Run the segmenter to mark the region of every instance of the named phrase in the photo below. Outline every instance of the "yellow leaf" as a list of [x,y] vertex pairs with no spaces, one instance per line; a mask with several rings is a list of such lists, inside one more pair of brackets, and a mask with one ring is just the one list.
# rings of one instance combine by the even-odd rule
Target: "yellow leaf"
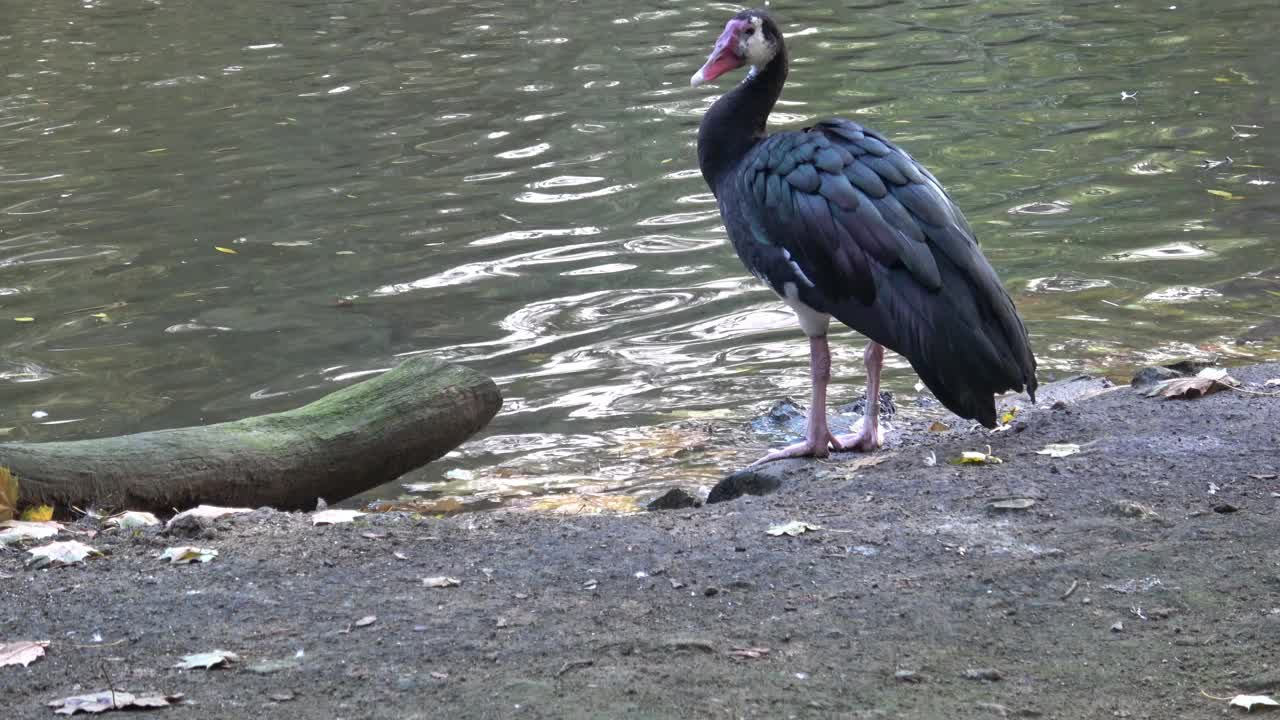
[[214,249],[220,252],[228,254],[239,254],[235,249],[219,246],[215,246]]
[[1003,460],[991,454],[989,445],[986,452],[976,451],[963,451],[960,457],[951,460],[951,464],[1002,464]]
[[0,522],[12,520],[15,516],[18,497],[18,483],[16,478],[7,467],[0,467]]
[[105,320],[109,319],[107,314],[99,312],[100,313],[95,313],[90,316],[98,319]]
[[1207,192],[1213,195],[1229,200],[1239,200],[1244,199],[1244,196],[1236,195],[1228,191],[1216,189],[1208,189]]
[[1011,422],[1016,416],[1018,412],[1018,408],[1014,407],[1009,410],[1002,415],[1000,419],[1000,424],[1007,424]]
[[35,317],[24,316],[22,317],[14,317],[13,320],[20,323],[30,323],[35,321]]
[[53,507],[48,505],[27,507],[21,514],[20,520],[30,522],[46,522],[52,520],[53,514]]

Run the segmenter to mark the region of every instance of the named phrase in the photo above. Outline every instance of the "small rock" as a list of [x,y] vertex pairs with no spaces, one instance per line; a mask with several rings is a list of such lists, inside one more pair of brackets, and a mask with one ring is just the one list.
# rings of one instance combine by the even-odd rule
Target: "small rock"
[[1124,631],[1124,626],[1122,621],[1118,621],[1110,626],[1110,631],[1114,633],[1118,633]]
[[1143,519],[1158,519],[1160,516],[1148,507],[1140,503],[1129,500],[1121,500],[1113,503],[1110,510],[1115,514],[1124,517]]
[[1207,359],[1186,359],[1174,362],[1163,366],[1164,368],[1183,375],[1195,375],[1207,368],[1216,365],[1217,357],[1211,357]]
[[744,495],[753,495],[760,496],[767,495],[776,491],[781,487],[781,479],[778,474],[772,472],[744,469],[731,474],[718,482],[711,490],[706,500],[707,505],[736,499]]
[[919,683],[923,682],[923,677],[918,673],[911,670],[901,669],[894,672],[894,679],[899,682],[908,683]]
[[720,589],[713,586],[711,586],[704,589],[703,594],[708,597],[714,597],[720,593]]
[[1270,320],[1249,329],[1239,338],[1238,342],[1261,342],[1273,340],[1280,337],[1280,320]]
[[216,536],[213,519],[193,514],[180,514],[171,519],[161,534],[168,536],[199,538],[209,539],[210,534]]
[[989,702],[979,702],[975,704],[977,709],[991,712],[1002,717],[1007,717],[1009,713],[1008,707],[997,703]]
[[295,694],[291,691],[284,691],[282,692],[273,693],[269,695],[270,699],[276,702],[287,702],[296,698]]
[[1134,375],[1131,381],[1131,386],[1135,388],[1141,388],[1150,387],[1165,381],[1178,378],[1183,377],[1183,373],[1177,371],[1167,367],[1151,366],[1142,369]]
[[1224,514],[1235,513],[1240,509],[1233,504],[1224,502],[1213,506],[1212,509],[1215,513]]
[[[879,417],[881,421],[892,421],[896,414],[896,404],[892,391],[879,391]],[[855,402],[833,408],[833,414],[861,416],[865,414],[867,399],[865,395]]]
[[698,498],[683,488],[674,488],[645,505],[648,511],[674,510],[701,507],[702,503]]
[[999,670],[994,668],[969,668],[963,674],[964,679],[992,682],[1001,680],[1003,676]]

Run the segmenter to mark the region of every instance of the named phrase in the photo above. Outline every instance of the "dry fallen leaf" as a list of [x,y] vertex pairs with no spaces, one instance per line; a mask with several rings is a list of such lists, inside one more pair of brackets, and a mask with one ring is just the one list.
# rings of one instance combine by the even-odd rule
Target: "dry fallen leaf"
[[352,522],[356,518],[365,515],[366,513],[354,510],[336,509],[330,509],[312,513],[313,525],[320,525],[346,523]]
[[1055,443],[1051,444],[1047,444],[1043,449],[1036,451],[1036,454],[1045,455],[1054,458],[1062,458],[1076,454],[1080,452],[1080,445],[1072,443]]
[[1236,695],[1230,699],[1229,706],[1242,707],[1250,712],[1255,706],[1272,707],[1280,707],[1280,702],[1268,696],[1260,695]]
[[950,426],[938,420],[934,420],[928,427],[928,431],[933,432],[945,432],[950,430]]
[[162,560],[167,560],[172,564],[186,564],[195,562],[208,563],[218,555],[218,551],[214,549],[200,548],[192,546],[180,546],[168,548],[157,557]]
[[105,523],[106,527],[112,527],[124,530],[147,526],[159,525],[161,523],[154,514],[146,512],[131,511],[127,511],[105,519]]
[[820,530],[821,526],[803,521],[791,521],[786,523],[775,525],[768,528],[767,533],[773,536],[780,536],[785,535],[794,537],[809,531]]
[[879,465],[893,458],[897,454],[890,452],[884,452],[876,454],[860,457],[850,460],[842,461],[838,467],[842,470],[850,471],[862,469]]
[[988,445],[987,452],[975,451],[963,451],[960,457],[950,460],[950,464],[1003,464],[1001,459],[991,454],[991,449]]
[[18,641],[7,643],[0,643],[0,667],[19,665],[26,667],[45,654],[44,648],[49,645],[49,641]]
[[641,512],[637,496],[624,494],[615,494],[575,493],[569,494],[552,495],[537,499],[527,506],[529,510],[565,514],[578,515],[599,514],[624,514]]
[[73,696],[47,702],[49,707],[55,708],[55,714],[73,715],[78,712],[97,713],[112,710],[165,707],[180,702],[183,696],[181,693],[166,695],[155,694],[138,696],[127,692],[112,690],[105,690],[90,694]]
[[53,517],[54,508],[49,505],[30,506],[23,510],[20,516],[20,520],[30,522],[44,522],[51,521]]
[[437,576],[433,577],[428,577],[423,579],[423,584],[428,587],[437,588],[442,588],[455,587],[460,585],[461,581],[455,578],[443,576]]
[[56,567],[80,563],[89,556],[101,556],[101,552],[81,542],[72,540],[52,543],[32,549],[27,552],[33,556],[27,562],[28,566],[38,569],[47,566]]
[[1240,382],[1230,376],[1223,370],[1215,368],[1206,368],[1194,377],[1180,378],[1159,383],[1144,393],[1148,397],[1163,397],[1167,399],[1196,399],[1219,391],[1231,389],[1239,386]]
[[357,620],[354,624],[357,627],[365,627],[376,623],[377,617],[373,615],[367,615]]
[[224,515],[251,512],[252,510],[248,508],[230,508],[207,505],[200,505],[177,514],[166,523],[166,527],[171,527],[181,519],[192,517],[206,518],[212,520]]
[[239,662],[240,658],[237,654],[226,650],[215,649],[209,652],[183,656],[180,662],[173,666],[182,669],[208,669]]
[[16,511],[19,491],[17,479],[7,467],[0,467],[0,521],[12,520],[16,515]]
[[214,249],[222,253],[231,254],[238,254],[236,250],[234,249],[221,246],[214,246]]
[[64,528],[61,524],[54,522],[32,522],[17,520],[0,521],[0,546],[14,543],[25,540],[37,540],[54,536]]
[[734,657],[746,659],[758,659],[768,656],[770,652],[770,648],[760,647],[749,647],[747,648],[735,648],[730,650],[728,654]]
[[997,500],[988,503],[988,507],[998,510],[1023,510],[1028,509],[1036,505],[1037,501],[1031,498],[1009,498],[1005,499]]

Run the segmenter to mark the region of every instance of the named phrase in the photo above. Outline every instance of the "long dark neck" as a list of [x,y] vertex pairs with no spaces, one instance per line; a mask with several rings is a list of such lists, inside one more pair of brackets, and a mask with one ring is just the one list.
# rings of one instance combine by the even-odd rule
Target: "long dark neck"
[[766,135],[767,119],[780,95],[788,73],[787,49],[780,43],[773,60],[763,70],[741,82],[737,87],[717,100],[706,113],[700,125],[697,144],[700,170],[712,192],[718,192],[719,181],[733,170],[745,154]]

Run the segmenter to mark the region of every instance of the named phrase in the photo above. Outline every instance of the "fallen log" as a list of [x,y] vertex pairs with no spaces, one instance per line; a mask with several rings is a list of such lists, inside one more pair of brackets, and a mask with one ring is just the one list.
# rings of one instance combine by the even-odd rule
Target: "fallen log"
[[344,388],[294,410],[206,426],[177,428],[116,437],[41,443],[0,443],[0,464],[18,476],[20,505],[51,505],[59,509],[92,507],[167,512],[203,503],[245,507],[271,506],[282,509],[312,509],[320,497],[332,502],[384,484],[449,452],[487,424],[502,405],[501,393],[492,379],[465,367],[421,357],[410,359],[382,375]]

